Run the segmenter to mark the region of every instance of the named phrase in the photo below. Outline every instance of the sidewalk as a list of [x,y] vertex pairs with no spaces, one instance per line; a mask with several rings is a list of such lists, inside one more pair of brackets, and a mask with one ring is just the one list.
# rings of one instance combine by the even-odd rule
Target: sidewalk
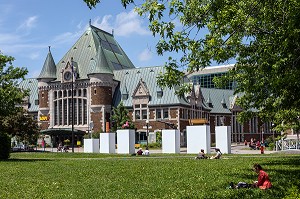
[[[242,144],[233,144],[231,147],[231,154],[261,154],[261,151],[259,150],[253,150],[249,149],[249,147]],[[74,150],[75,153],[84,153],[84,148],[82,147],[75,147]],[[151,149],[150,147],[150,153],[156,154],[157,153],[162,153],[162,149]],[[49,148],[45,148],[45,151],[48,152],[57,152],[57,148],[51,148],[47,147]],[[187,152],[187,148],[185,147],[181,147],[180,149],[180,153],[182,154],[186,154]],[[265,149],[264,154],[269,154],[277,152],[275,151],[270,151],[266,150]],[[215,153],[215,147],[211,147],[211,153]],[[44,151],[43,148],[37,148],[38,151]],[[71,147],[68,151],[68,152],[72,152],[72,148]],[[116,151],[117,153],[117,148]],[[136,151],[138,150],[137,148]]]

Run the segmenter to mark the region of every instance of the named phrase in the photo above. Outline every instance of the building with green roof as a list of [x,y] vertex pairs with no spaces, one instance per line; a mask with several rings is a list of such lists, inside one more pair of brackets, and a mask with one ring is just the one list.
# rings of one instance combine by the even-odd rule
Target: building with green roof
[[[202,88],[198,82],[193,81],[193,73],[187,77],[191,79],[192,91],[182,98],[174,95],[176,88],[161,88],[156,84],[157,77],[160,73],[164,73],[164,66],[159,66],[136,68],[111,33],[106,32],[90,24],[88,28],[62,58],[58,63],[54,63],[50,47],[40,74],[37,79],[27,79],[19,85],[31,90],[29,101],[30,105],[28,112],[36,113],[41,129],[44,134],[55,132],[55,143],[68,139],[72,139],[68,133],[73,125],[76,134],[75,141],[81,141],[85,132],[109,131],[112,121],[111,120],[112,110],[122,101],[124,105],[129,111],[129,115],[136,127],[136,141],[142,143],[146,141],[146,132],[144,128],[147,119],[151,128],[151,133],[161,131],[162,129],[177,128],[181,133],[181,144],[186,146],[186,126],[198,121],[198,124],[209,124],[211,128],[212,141],[214,141],[215,125],[227,125],[232,127],[232,141],[240,142],[251,137],[257,137],[261,135],[259,120],[255,118],[246,124],[239,124],[236,119],[236,114],[241,110],[235,104],[237,97],[231,89]],[[219,67],[218,71],[208,72],[210,68],[202,70],[207,74],[227,71],[229,67]],[[269,125],[265,125],[265,135],[270,134]],[[149,141],[155,141],[155,136],[150,136]]]

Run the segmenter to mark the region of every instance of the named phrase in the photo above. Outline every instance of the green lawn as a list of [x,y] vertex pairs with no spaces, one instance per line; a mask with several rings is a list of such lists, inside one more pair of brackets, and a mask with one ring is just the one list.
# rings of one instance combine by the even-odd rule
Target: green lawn
[[[68,153],[12,153],[10,161],[0,161],[0,198],[116,198],[273,198],[283,198],[289,196],[294,199],[293,193],[300,197],[300,166],[300,155],[268,155],[256,156],[234,155],[226,156],[220,160],[194,160],[192,155],[174,155],[154,154],[149,157],[134,157],[127,155],[115,155]],[[231,181],[236,183],[242,181],[250,183],[258,178],[251,169],[254,163],[260,163],[269,174],[273,185],[272,189],[264,191],[257,189],[244,189],[234,190],[226,188]]]

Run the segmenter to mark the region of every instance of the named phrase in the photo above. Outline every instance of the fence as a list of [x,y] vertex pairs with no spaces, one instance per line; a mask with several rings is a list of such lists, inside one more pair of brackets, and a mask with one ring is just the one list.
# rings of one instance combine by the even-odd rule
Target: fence
[[287,150],[300,149],[300,141],[296,139],[281,139],[283,140],[276,141],[275,150],[278,151]]

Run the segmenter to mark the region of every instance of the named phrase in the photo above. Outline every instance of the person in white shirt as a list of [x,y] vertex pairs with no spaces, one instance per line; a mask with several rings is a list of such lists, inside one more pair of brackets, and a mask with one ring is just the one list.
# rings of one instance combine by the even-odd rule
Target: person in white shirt
[[145,152],[144,150],[143,155],[147,156],[151,155],[150,154],[148,147],[146,147]]

